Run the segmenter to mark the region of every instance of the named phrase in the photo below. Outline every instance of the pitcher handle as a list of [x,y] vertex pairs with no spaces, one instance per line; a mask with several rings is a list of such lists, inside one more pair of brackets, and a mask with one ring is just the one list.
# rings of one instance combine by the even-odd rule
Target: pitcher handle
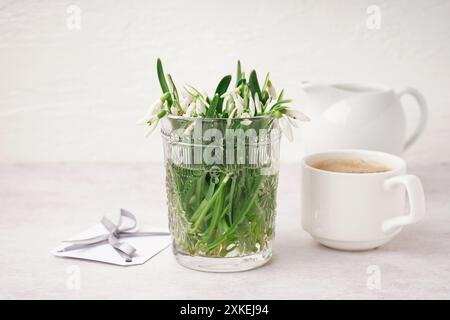
[[412,96],[417,102],[419,107],[420,115],[418,123],[415,129],[407,140],[404,146],[404,150],[407,150],[419,137],[422,133],[425,127],[428,117],[428,107],[425,99],[423,95],[416,89],[411,87],[408,87],[398,92],[399,100],[403,96],[408,94]]

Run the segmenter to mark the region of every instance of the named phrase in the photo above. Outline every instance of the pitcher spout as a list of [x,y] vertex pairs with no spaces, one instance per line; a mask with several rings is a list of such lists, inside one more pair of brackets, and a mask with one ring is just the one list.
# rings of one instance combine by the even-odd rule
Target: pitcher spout
[[304,82],[301,84],[301,88],[305,94],[310,103],[317,108],[326,108],[333,104],[337,103],[341,100],[346,99],[350,94],[332,85],[327,85],[318,83]]

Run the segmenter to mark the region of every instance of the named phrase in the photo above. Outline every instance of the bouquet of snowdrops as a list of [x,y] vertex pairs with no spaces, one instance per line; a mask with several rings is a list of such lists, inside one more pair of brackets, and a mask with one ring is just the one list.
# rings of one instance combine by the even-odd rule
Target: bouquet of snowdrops
[[[206,93],[190,85],[184,85],[184,95],[179,92],[170,74],[165,75],[160,58],[157,62],[157,74],[163,95],[153,103],[146,115],[138,124],[149,124],[148,136],[156,128],[160,120],[168,115],[180,116],[189,118],[193,117],[214,118],[241,118],[243,125],[252,123],[250,119],[257,116],[272,115],[277,121],[280,128],[288,139],[292,141],[292,127],[298,127],[297,120],[304,121],[310,120],[301,112],[288,106],[293,101],[284,97],[284,89],[278,95],[268,72],[261,87],[255,70],[250,72],[248,79],[242,70],[240,61],[238,60],[235,86],[229,90],[232,78],[231,74],[224,76],[220,81],[213,96],[209,97]],[[190,133],[190,129],[185,133]]]

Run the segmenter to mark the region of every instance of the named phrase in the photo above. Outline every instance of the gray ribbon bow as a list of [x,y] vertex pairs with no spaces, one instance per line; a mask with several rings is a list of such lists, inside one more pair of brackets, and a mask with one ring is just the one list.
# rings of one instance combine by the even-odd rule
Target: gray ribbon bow
[[[121,209],[119,219],[117,225],[110,221],[107,217],[103,217],[101,221],[102,225],[109,231],[109,233],[85,239],[62,241],[66,243],[71,243],[73,244],[58,251],[61,252],[74,250],[102,244],[108,243],[124,258],[126,262],[132,262],[132,257],[136,251],[134,247],[124,242],[120,242],[118,238],[142,236],[153,236],[168,235],[171,233],[165,232],[146,232],[130,231],[136,228],[137,221],[134,215],[130,212],[124,209]],[[122,226],[124,217],[130,219],[133,223],[127,227]]]

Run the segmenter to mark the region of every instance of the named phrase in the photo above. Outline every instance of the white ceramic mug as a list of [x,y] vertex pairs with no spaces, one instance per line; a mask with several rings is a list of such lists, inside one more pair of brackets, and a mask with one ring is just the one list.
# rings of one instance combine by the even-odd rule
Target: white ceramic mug
[[[313,154],[305,157],[302,162],[302,226],[318,242],[328,247],[344,250],[366,250],[378,247],[386,243],[399,233],[403,226],[416,222],[423,218],[425,214],[425,205],[424,192],[419,178],[413,175],[406,174],[406,165],[404,160],[391,154],[375,151],[351,149],[331,151]],[[312,166],[315,162],[327,159],[365,159],[379,162],[387,166],[391,170],[375,173],[349,173],[333,172],[317,169]],[[405,213],[405,189],[408,194],[409,202],[409,213]]]

